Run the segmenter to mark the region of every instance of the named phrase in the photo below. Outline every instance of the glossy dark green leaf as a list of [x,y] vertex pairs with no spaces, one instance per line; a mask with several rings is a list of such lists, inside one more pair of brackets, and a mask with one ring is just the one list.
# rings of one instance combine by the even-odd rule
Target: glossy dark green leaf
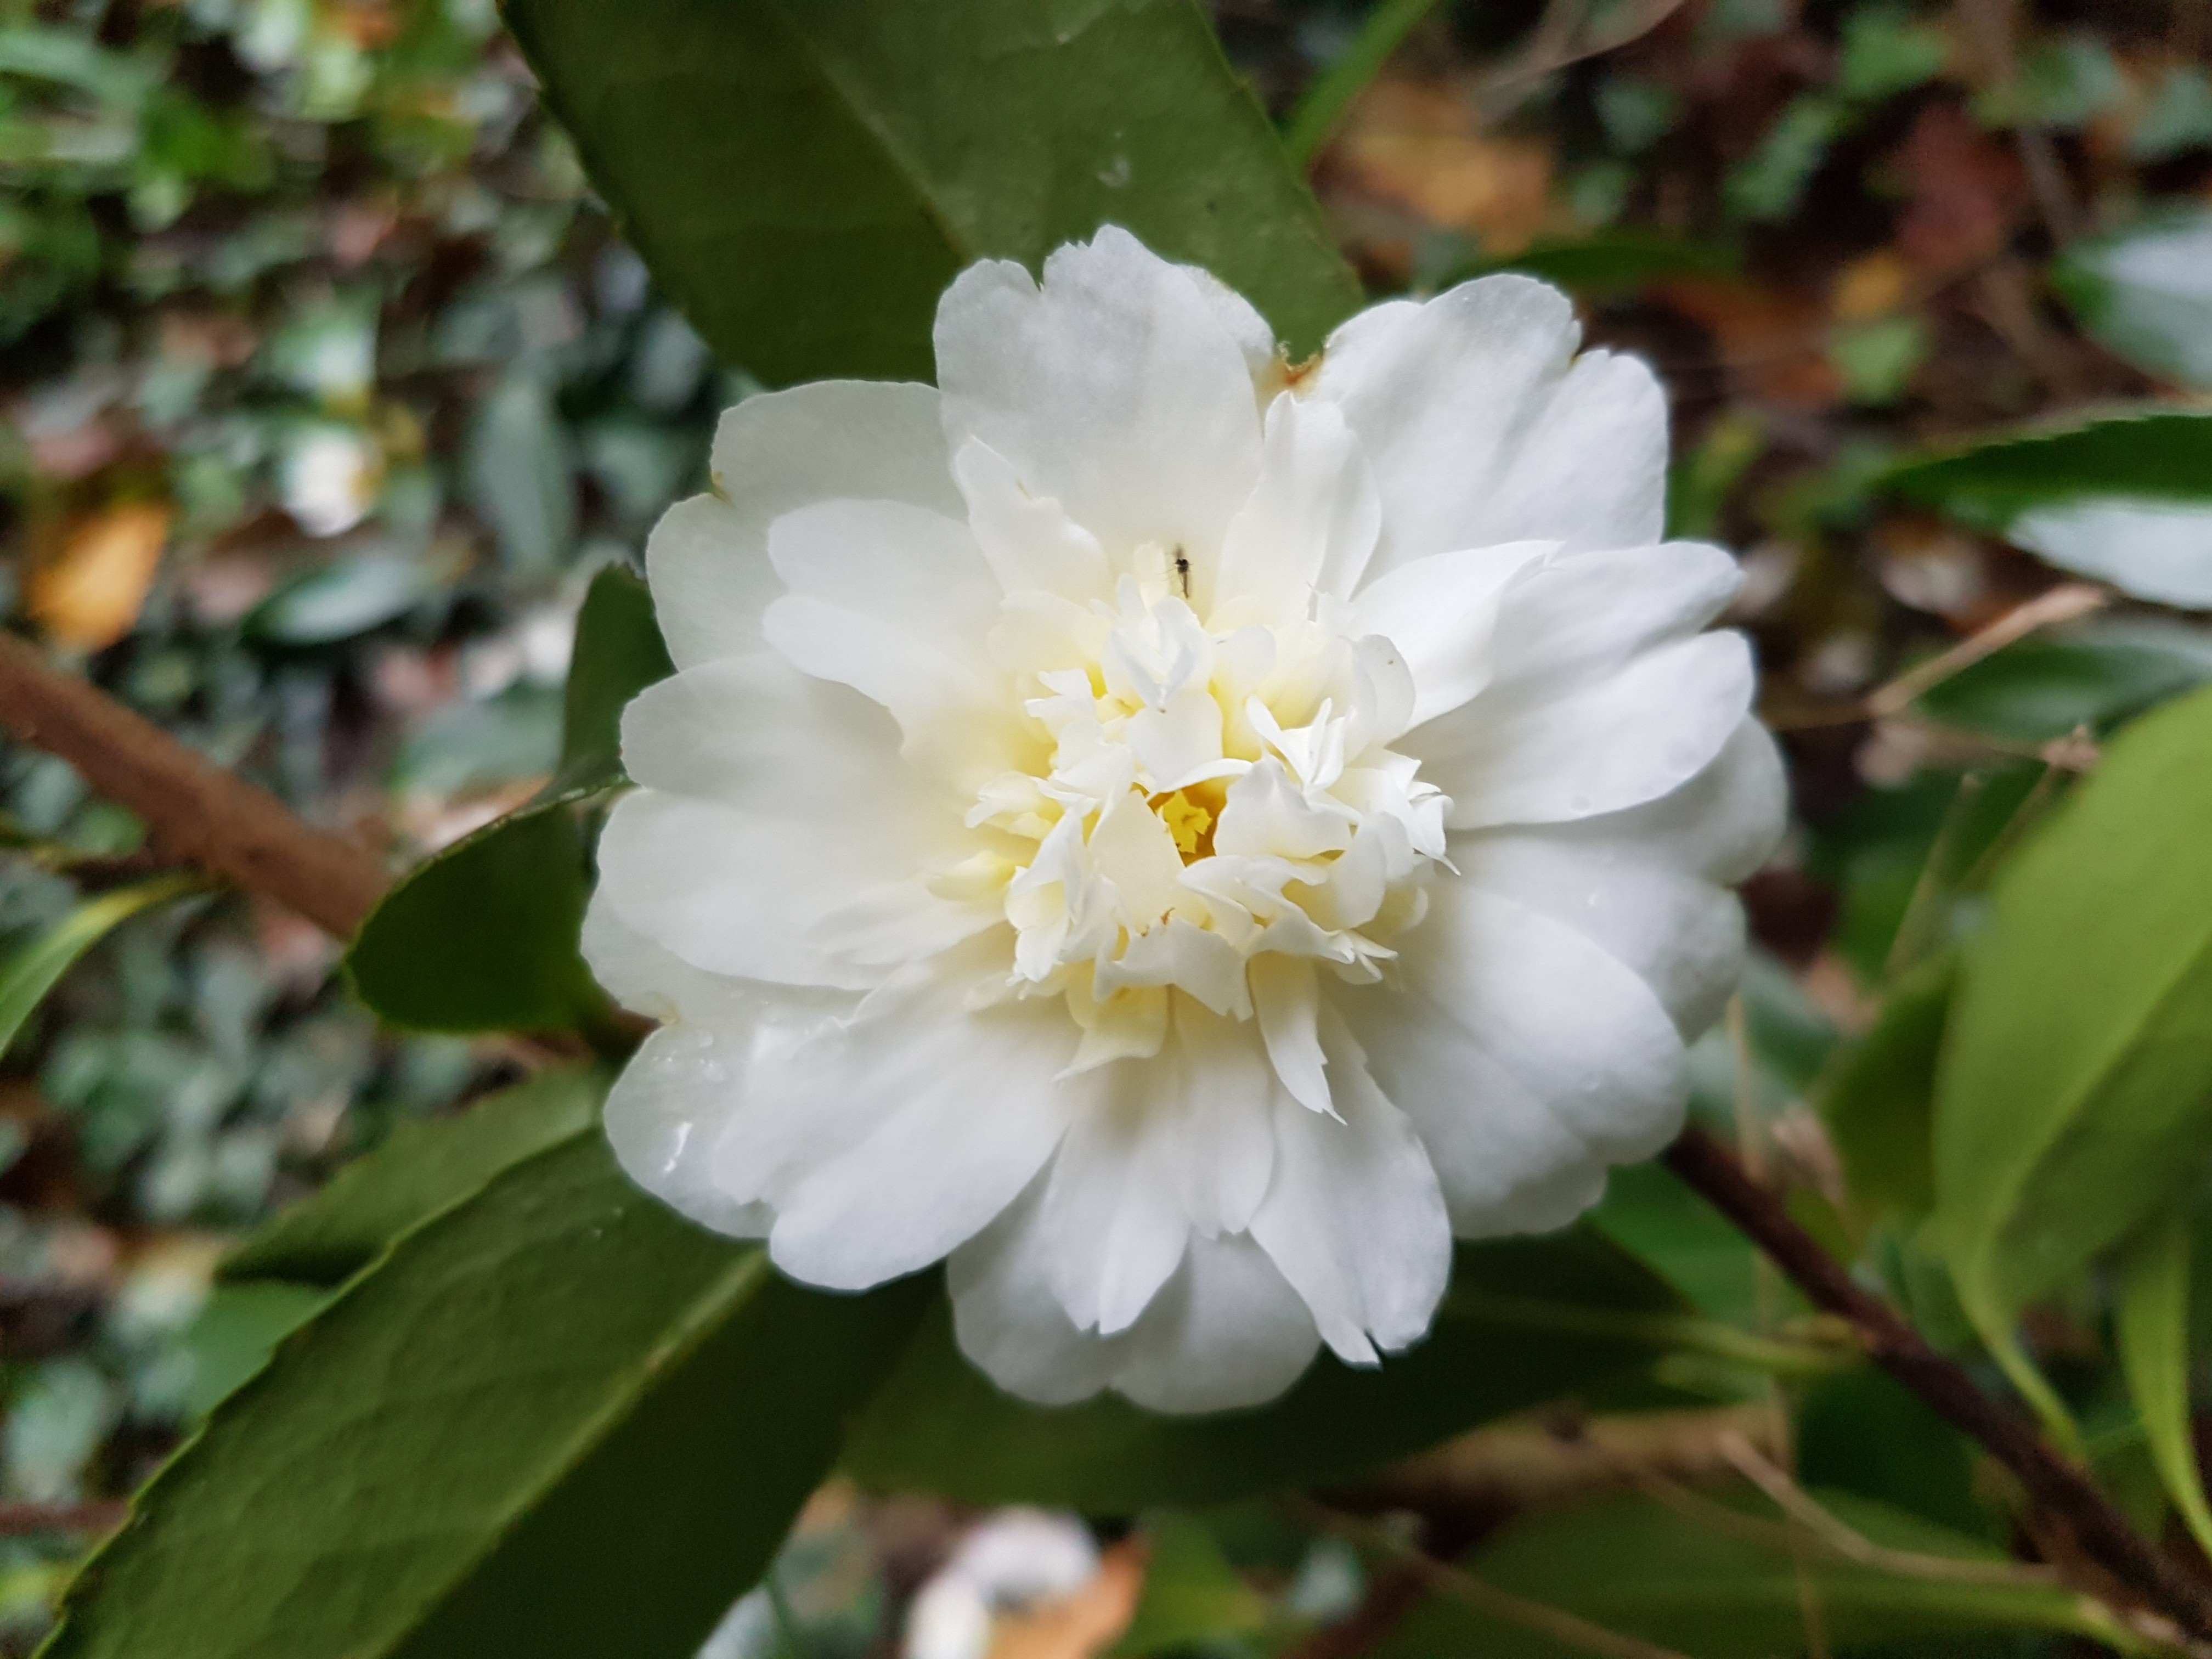
[[934,305],[955,272],[978,258],[1006,256],[1036,266],[1051,249],[1109,222],[1125,226],[1164,256],[1203,265],[1248,296],[1297,348],[1309,349],[1358,302],[1357,287],[1258,104],[1226,65],[1201,9],[1189,0],[508,0],[506,15],[592,178],[661,285],[720,356],[776,384],[831,374],[927,379]]
[[1815,1102],[1842,1164],[1853,1207],[1869,1220],[1892,1214],[1916,1221],[1935,1203],[1931,1134],[1936,1072],[1959,969],[1956,953],[1946,951],[1922,963],[1900,979],[1884,999],[1874,1025],[1838,1056],[1816,1091]]
[[204,1416],[262,1368],[279,1341],[318,1313],[329,1301],[329,1292],[318,1285],[271,1280],[251,1284],[218,1285],[185,1334],[184,1346],[193,1371],[182,1403],[188,1417]]
[[2052,264],[2050,276],[2090,334],[2117,355],[2159,378],[2201,387],[2212,386],[2212,210],[2197,208],[2160,214],[2111,235],[2075,241]]
[[1966,667],[1919,698],[1917,708],[1937,720],[2023,744],[2044,743],[2085,726],[2095,732],[2212,678],[2212,634],[2174,619],[2131,617],[2101,618],[2058,634],[2025,639]]
[[2002,534],[2030,509],[2087,498],[2125,498],[2166,501],[2212,501],[2212,416],[2144,405],[2043,428],[2012,432],[1906,459],[1881,476],[1883,489],[1994,533]]
[[772,1273],[762,1250],[707,1235],[635,1190],[596,1135],[583,1135],[511,1169],[474,1199],[426,1222],[292,1337],[137,1498],[131,1522],[99,1552],[70,1591],[50,1659],[689,1659],[732,1600],[757,1577],[835,1455],[845,1419],[907,1341],[928,1286],[920,1280],[864,1297],[827,1297],[797,1289]]
[[563,787],[592,787],[620,778],[620,719],[626,704],[647,686],[675,672],[653,614],[651,595],[644,581],[629,570],[611,566],[595,575],[580,611],[566,690],[560,782]]
[[1282,1401],[1258,1410],[1195,1419],[1153,1416],[1111,1397],[1061,1411],[1029,1407],[999,1392],[957,1352],[948,1310],[941,1307],[857,1428],[846,1457],[851,1473],[882,1490],[924,1489],[972,1503],[1035,1502],[1123,1515],[1155,1504],[1202,1504],[1343,1477],[1431,1445],[1458,1431],[1632,1370],[1666,1349],[1685,1304],[1661,1279],[1595,1234],[1579,1229],[1540,1239],[1506,1240],[1459,1248],[1452,1291],[1428,1340],[1376,1370],[1353,1371],[1324,1358]]
[[1937,1075],[1933,1142],[1936,1208],[1929,1225],[1949,1260],[1963,1305],[1990,1341],[2002,1345],[2020,1308],[2075,1276],[2091,1259],[2201,1182],[2212,1162],[2212,691],[2197,691],[2123,730],[2093,773],[1999,876],[1988,923],[1967,945]]
[[2112,584],[2146,600],[2198,608],[2212,606],[2212,415],[2145,405],[2040,429],[2014,433],[1908,459],[1881,476],[1881,487],[2020,545],[2063,568]]
[[395,886],[363,924],[345,958],[346,976],[356,994],[386,1021],[405,1030],[456,1032],[562,1029],[596,1018],[604,1001],[580,955],[579,941],[587,890],[587,836],[575,799],[564,794],[538,803],[486,826],[416,866]]
[[[1864,1651],[1922,1641],[1936,1652],[1990,1632],[2039,1631],[2091,1636],[2134,1653],[2149,1650],[2088,1598],[2054,1583],[1948,1581],[1936,1575],[1945,1558],[1988,1567],[2005,1558],[1979,1541],[1850,1493],[1814,1494],[1837,1521],[1875,1546],[1936,1560],[1935,1572],[1909,1576],[1844,1559],[1795,1533],[1772,1509],[1745,1506],[1735,1516],[1670,1505],[1639,1494],[1613,1495],[1530,1516],[1473,1552],[1464,1564],[1486,1584],[1636,1639],[1700,1659],[1770,1659],[1819,1650],[1805,1627],[1808,1601],[1817,1608],[1826,1651]],[[1438,1659],[1438,1656],[1479,1655],[1484,1659],[1564,1659],[1589,1651],[1441,1594],[1431,1597],[1372,1651],[1380,1659]]]
[[192,873],[163,876],[83,901],[50,928],[27,942],[0,964],[0,1053],[5,1050],[46,996],[84,953],[122,921],[146,909],[205,889],[205,878]]
[[2121,1364],[2153,1461],[2166,1493],[2200,1547],[2212,1550],[2212,1505],[2208,1505],[2196,1443],[2191,1398],[2191,1284],[2194,1244],[2189,1217],[2179,1212],[2154,1222],[2127,1252],[2121,1263],[2121,1291],[2116,1310],[2115,1331]]
[[226,1280],[276,1280],[334,1287],[368,1264],[384,1247],[406,1230],[470,1195],[510,1166],[592,1127],[608,1084],[607,1075],[592,1067],[553,1068],[446,1118],[404,1122],[375,1150],[344,1166],[330,1182],[260,1228],[224,1261],[220,1273]]

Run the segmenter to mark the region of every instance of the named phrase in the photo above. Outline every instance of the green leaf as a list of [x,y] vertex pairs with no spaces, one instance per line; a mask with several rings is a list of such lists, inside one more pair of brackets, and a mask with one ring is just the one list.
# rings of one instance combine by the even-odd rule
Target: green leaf
[[2193,209],[2160,214],[2115,234],[2075,242],[2051,265],[2051,280],[2075,311],[2087,331],[2115,354],[2158,378],[2200,387],[2212,386],[2212,210]]
[[575,794],[562,794],[532,805],[481,829],[410,871],[368,916],[345,957],[345,973],[354,993],[382,1018],[404,1030],[455,1032],[564,1029],[596,1021],[605,1003],[580,954],[579,942],[587,891],[587,836]]
[[345,1165],[327,1184],[289,1208],[248,1238],[222,1265],[220,1276],[230,1281],[281,1280],[334,1287],[366,1266],[393,1239],[418,1223],[474,1194],[508,1167],[592,1127],[609,1079],[593,1067],[553,1068],[448,1117],[402,1123],[378,1148]]
[[1407,35],[1434,7],[1437,0],[1383,0],[1372,9],[1345,50],[1303,93],[1285,126],[1285,144],[1291,156],[1301,164],[1310,163],[1350,105],[1370,83]]
[[[1705,1659],[1768,1659],[1808,1651],[1807,1603],[1816,1606],[1829,1650],[1856,1651],[1917,1640],[1950,1644],[1994,1632],[2043,1631],[2088,1636],[2132,1652],[2148,1649],[2088,1599],[2057,1583],[1964,1582],[1897,1573],[1844,1559],[1786,1526],[1773,1510],[1673,1507],[1642,1494],[1620,1494],[1540,1512],[1513,1525],[1469,1555],[1464,1565],[1486,1585],[1598,1625],[1605,1630]],[[1418,1608],[1373,1650],[1376,1659],[1431,1659],[1439,1655],[1480,1655],[1482,1659],[1559,1659],[1587,1652],[1439,1593]],[[1836,1519],[1878,1547],[1990,1566],[2005,1559],[1992,1547],[1893,1509],[1843,1492],[1814,1494]]]
[[538,372],[526,365],[512,370],[479,407],[469,435],[465,460],[471,498],[494,532],[502,557],[511,570],[525,575],[550,573],[564,561],[576,537],[577,510],[568,441],[557,416],[550,388]]
[[1820,1379],[1799,1401],[1794,1433],[1796,1477],[1802,1485],[1840,1490],[1886,1504],[1972,1537],[1990,1534],[1992,1516],[1972,1496],[1974,1453],[1968,1442],[1918,1396],[1876,1366],[1859,1365]]
[[279,1349],[137,1498],[131,1522],[94,1556],[70,1591],[47,1659],[689,1659],[734,1597],[757,1578],[835,1455],[844,1420],[907,1341],[929,1286],[919,1279],[860,1297],[815,1295],[779,1279],[761,1250],[705,1234],[634,1188],[597,1135],[583,1135],[511,1169],[475,1198],[417,1228]]
[[278,1342],[319,1312],[329,1301],[329,1293],[317,1285],[270,1282],[218,1285],[185,1333],[184,1346],[192,1364],[192,1376],[182,1403],[188,1417],[202,1417],[263,1368]]
[[2180,502],[2212,501],[2212,416],[2145,405],[2041,428],[2014,431],[1904,459],[1876,479],[1881,488],[1996,534],[2003,534],[2023,515],[2036,508],[2087,499],[2123,498]]
[[1195,1517],[1163,1511],[1146,1517],[1142,1529],[1151,1547],[1142,1590],[1130,1623],[1109,1652],[1118,1656],[1137,1656],[1173,1650],[1255,1632],[1268,1623],[1267,1601],[1238,1575],[1206,1527]]
[[1868,1221],[1892,1214],[1917,1221],[1934,1204],[1931,1133],[1936,1067],[1959,970],[1957,953],[1948,950],[1923,962],[1901,978],[1885,999],[1873,1026],[1837,1057],[1815,1092],[1815,1103],[1842,1164],[1852,1206]]
[[1647,230],[1620,229],[1571,240],[1539,240],[1516,254],[1474,262],[1453,274],[1450,283],[1499,271],[1516,271],[1587,295],[1600,295],[1633,291],[1658,282],[1683,277],[1718,278],[1736,275],[1740,263],[1730,251]]
[[2175,619],[2139,616],[2096,618],[2069,629],[2023,640],[1970,665],[1923,695],[1916,706],[1936,720],[2024,744],[2046,742],[2085,726],[2097,732],[2212,678],[2212,634]]
[[1116,222],[1166,257],[1205,266],[1249,298],[1301,351],[1358,304],[1358,287],[1255,100],[1229,68],[1199,6],[1187,0],[507,0],[507,16],[556,114],[633,244],[717,355],[777,385],[825,374],[927,379],[936,301],[958,270],[981,257],[1014,258],[1035,268],[1052,248]]
[[2201,1182],[2212,1160],[2212,691],[2199,690],[2123,730],[2098,767],[1999,876],[1987,925],[1968,943],[1936,1078],[1930,1236],[1948,1258],[1964,1308],[2028,1392],[2036,1387],[2007,1351],[2012,1319],[2027,1302],[2069,1281],[2094,1257]]
[[1752,1322],[1758,1310],[1760,1287],[1758,1254],[1747,1237],[1659,1164],[1622,1166],[1609,1176],[1605,1197],[1589,1214],[1590,1224],[1646,1263],[1704,1312],[1716,1318]]
[[2192,1362],[2190,1338],[2191,1229],[2187,1217],[2178,1212],[2154,1224],[2125,1255],[2115,1322],[2120,1362],[2161,1483],[2200,1547],[2212,1551],[2212,1506],[2208,1506],[2195,1443],[2191,1395]]
[[1032,1502],[1122,1515],[1155,1504],[1203,1504],[1344,1477],[1431,1445],[1460,1431],[1636,1369],[1667,1349],[1681,1332],[1683,1304],[1662,1281],[1595,1234],[1581,1228],[1540,1239],[1504,1240],[1459,1248],[1452,1291],[1425,1343],[1375,1370],[1351,1370],[1325,1358],[1280,1401],[1257,1410],[1201,1419],[1158,1417],[1111,1397],[1061,1411],[1030,1407],[999,1392],[957,1352],[947,1306],[940,1308],[855,1430],[846,1465],[862,1481],[883,1490],[929,1490],[965,1503]]
[[1879,477],[1879,487],[2015,544],[2065,569],[2113,584],[2140,599],[2191,607],[2212,606],[2212,416],[2144,405],[2052,427],[2002,434],[1949,450],[1909,458]]
[[405,615],[439,593],[454,574],[430,562],[392,553],[365,553],[307,573],[278,588],[246,616],[240,626],[249,636],[292,647],[325,644],[351,638]]
[[206,879],[194,872],[158,878],[82,902],[60,921],[13,954],[0,968],[0,1053],[11,1044],[40,1003],[82,955],[120,922],[145,909],[207,888]]
[[623,709],[641,690],[676,672],[653,615],[652,598],[645,582],[631,571],[611,565],[595,575],[580,609],[565,693],[562,748],[559,780],[561,787],[594,787],[621,779],[620,723]]

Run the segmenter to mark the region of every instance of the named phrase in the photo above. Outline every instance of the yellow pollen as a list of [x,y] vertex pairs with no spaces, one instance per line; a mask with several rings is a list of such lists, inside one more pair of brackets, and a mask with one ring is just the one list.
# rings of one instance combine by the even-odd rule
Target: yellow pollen
[[1188,791],[1178,791],[1156,799],[1152,803],[1186,863],[1210,853],[1210,836],[1214,822],[1214,813],[1192,798]]

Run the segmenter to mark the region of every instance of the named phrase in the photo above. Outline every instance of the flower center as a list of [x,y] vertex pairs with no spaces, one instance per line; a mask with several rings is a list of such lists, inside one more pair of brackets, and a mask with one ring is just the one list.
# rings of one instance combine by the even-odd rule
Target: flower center
[[1158,1049],[1172,990],[1237,1019],[1253,1015],[1247,964],[1267,952],[1307,958],[1352,981],[1372,981],[1393,952],[1387,940],[1425,913],[1424,884],[1443,854],[1446,797],[1417,778],[1417,763],[1387,748],[1412,700],[1407,674],[1387,640],[1355,637],[1317,621],[1237,626],[1233,613],[1203,624],[1175,583],[1123,580],[1115,604],[1008,614],[993,643],[1000,659],[1034,665],[1016,670],[1016,695],[1040,763],[988,781],[966,817],[987,846],[938,886],[969,897],[1000,893],[1017,936],[1011,984],[1020,995],[1063,994],[1085,1035],[1078,1067]]

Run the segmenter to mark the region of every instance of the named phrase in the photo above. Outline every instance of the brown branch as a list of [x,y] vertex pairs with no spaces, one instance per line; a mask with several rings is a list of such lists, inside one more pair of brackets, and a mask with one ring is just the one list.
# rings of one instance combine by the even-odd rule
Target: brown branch
[[1960,1366],[1936,1352],[1896,1311],[1854,1281],[1846,1269],[1788,1215],[1778,1198],[1754,1182],[1734,1154],[1705,1130],[1692,1124],[1662,1156],[1662,1162],[1761,1248],[1816,1306],[1849,1321],[1872,1358],[1957,1428],[1976,1440],[2014,1474],[2039,1505],[2065,1528],[2085,1558],[2147,1606],[2197,1639],[2212,1639],[2212,1589],[2199,1583],[2135,1530],[2081,1471],[2048,1446],[2027,1423],[1984,1396]]
[[375,859],[338,836],[313,828],[271,795],[215,765],[82,678],[52,665],[36,647],[17,636],[0,632],[0,723],[18,739],[68,761],[96,792],[129,809],[144,823],[157,849],[290,908],[338,938],[349,939],[386,890],[389,878]]

